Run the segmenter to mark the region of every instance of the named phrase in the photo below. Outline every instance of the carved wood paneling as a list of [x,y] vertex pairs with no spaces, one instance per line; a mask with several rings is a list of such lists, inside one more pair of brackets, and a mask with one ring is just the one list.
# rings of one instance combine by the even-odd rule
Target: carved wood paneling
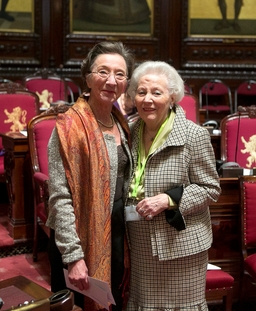
[[42,56],[41,40],[42,38],[42,0],[34,0],[34,14],[33,12],[34,19],[34,33],[14,32],[0,32],[0,64],[3,66],[7,65],[32,66],[41,66]]

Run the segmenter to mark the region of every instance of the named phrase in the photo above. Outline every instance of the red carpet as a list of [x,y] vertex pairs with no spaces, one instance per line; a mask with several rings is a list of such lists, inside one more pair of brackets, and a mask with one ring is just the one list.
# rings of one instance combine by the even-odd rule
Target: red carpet
[[47,252],[38,252],[38,262],[33,262],[32,254],[25,254],[8,257],[0,258],[0,281],[6,279],[10,278],[15,276],[22,275],[50,291],[50,267]]
[[[45,252],[38,252],[38,261],[33,263],[32,254],[27,254],[15,255],[7,257],[0,258],[0,281],[6,279],[10,278],[15,276],[22,275],[45,288],[50,291],[50,266],[47,253]],[[1,251],[1,247],[5,247],[14,246],[14,242],[6,228],[8,223],[8,219],[7,215],[8,211],[8,203],[0,203],[0,253]],[[1,200],[2,198],[2,190],[0,186],[1,194]]]

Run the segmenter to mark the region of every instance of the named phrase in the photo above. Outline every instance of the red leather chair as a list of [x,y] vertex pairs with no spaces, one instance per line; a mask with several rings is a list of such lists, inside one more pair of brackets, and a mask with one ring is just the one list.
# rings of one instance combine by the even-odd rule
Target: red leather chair
[[239,105],[240,106],[246,106],[255,105],[256,103],[256,81],[252,80],[248,80],[240,84],[236,89],[234,95],[235,113],[237,110]]
[[66,110],[70,107],[65,105],[58,105],[35,117],[28,122],[28,137],[29,151],[31,160],[33,180],[34,198],[34,235],[33,256],[33,260],[37,262],[38,236],[39,225],[49,238],[50,230],[45,225],[48,213],[48,152],[47,150],[48,142],[56,122],[56,117],[58,113],[67,111]]
[[224,162],[236,162],[243,168],[247,168],[249,169],[255,167],[256,163],[255,147],[256,139],[256,107],[251,106],[249,107],[239,107],[240,111],[230,115],[226,116],[221,122],[220,128],[221,130],[221,160]]
[[206,120],[212,119],[220,122],[222,118],[229,114],[233,113],[232,99],[230,87],[220,80],[214,79],[206,83],[200,88],[199,93],[199,103],[201,109],[206,109]]
[[32,92],[36,93],[39,96],[40,106],[41,109],[48,109],[52,103],[57,103],[55,102],[62,101],[67,102],[68,100],[67,89],[67,85],[64,79],[57,75],[44,69],[44,70],[36,72],[34,75],[25,77],[23,80],[23,83],[26,88]]
[[[256,287],[256,202],[256,176],[239,176],[240,192],[240,209],[241,213],[240,217],[241,223],[241,243],[243,259],[243,271],[242,280],[245,281],[245,277]],[[241,281],[241,290],[242,292],[244,282]]]
[[[37,95],[31,92],[27,91],[24,87],[19,84],[10,82],[12,83],[6,83],[0,84],[0,132],[4,133],[9,132],[18,132],[27,129],[27,124],[30,119],[39,114],[39,99]],[[2,143],[2,139],[0,137],[0,181],[5,183],[4,162],[4,152]]]
[[188,119],[198,124],[199,124],[199,106],[198,99],[195,95],[187,93],[185,93],[185,94],[181,101],[178,102],[179,105],[183,108],[187,118]]
[[209,301],[222,301],[224,305],[224,310],[227,311],[231,311],[232,309],[233,293],[233,289],[234,279],[231,275],[226,272],[222,270],[207,270],[206,279],[206,300]]

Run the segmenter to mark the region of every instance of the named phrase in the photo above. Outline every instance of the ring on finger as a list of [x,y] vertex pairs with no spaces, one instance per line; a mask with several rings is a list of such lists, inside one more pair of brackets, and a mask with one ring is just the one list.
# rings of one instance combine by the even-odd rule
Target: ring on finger
[[152,220],[153,218],[154,217],[150,214],[145,217],[149,220]]
[[144,209],[142,208],[140,208],[138,212],[140,213],[144,213]]

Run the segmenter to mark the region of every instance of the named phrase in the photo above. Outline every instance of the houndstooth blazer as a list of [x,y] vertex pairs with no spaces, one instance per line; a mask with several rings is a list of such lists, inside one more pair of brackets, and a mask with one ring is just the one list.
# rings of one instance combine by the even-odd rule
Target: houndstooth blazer
[[[195,254],[210,248],[212,241],[212,232],[209,208],[209,203],[217,201],[221,191],[217,172],[214,152],[211,144],[209,132],[204,128],[186,119],[183,109],[177,105],[175,118],[173,128],[164,144],[156,150],[148,159],[145,170],[145,197],[150,197],[183,185],[184,189],[179,205],[179,210],[182,216],[186,226],[185,230],[179,231],[167,223],[164,211],[150,221],[151,239],[152,251],[153,255],[158,255],[159,260],[166,260]],[[131,127],[132,141],[132,154],[135,165],[137,162],[137,152],[139,145],[139,130],[141,121],[140,119]]]

